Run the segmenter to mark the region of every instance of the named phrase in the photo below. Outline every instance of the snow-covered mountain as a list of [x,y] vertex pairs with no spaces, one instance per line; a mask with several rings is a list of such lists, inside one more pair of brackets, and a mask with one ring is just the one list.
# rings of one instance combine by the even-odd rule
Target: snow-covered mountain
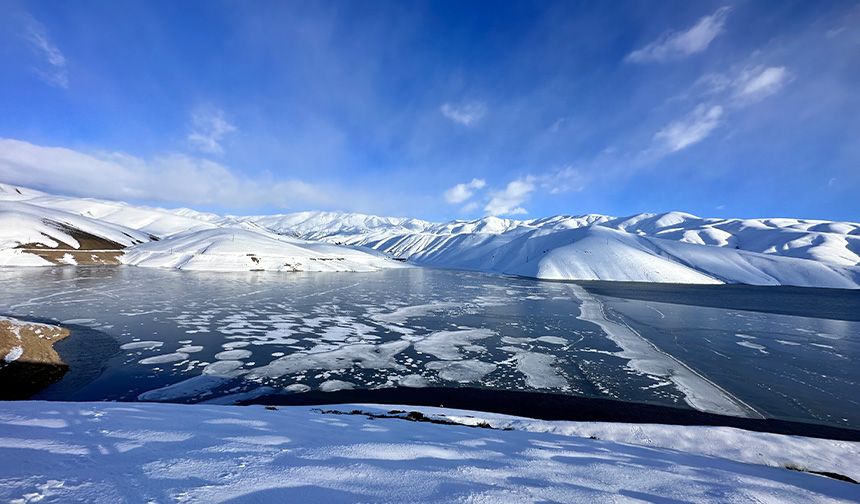
[[42,266],[56,264],[128,264],[146,267],[224,271],[268,270],[273,271],[367,271],[405,266],[376,252],[276,235],[252,221],[245,222],[187,209],[170,210],[129,205],[124,203],[93,199],[56,196],[29,189],[0,184],[0,266]]
[[299,214],[243,218],[282,234],[366,247],[421,265],[497,272],[549,279],[607,280],[686,283],[743,283],[759,285],[788,285],[851,288],[860,286],[860,223],[791,219],[707,219],[685,213],[643,214],[620,218],[602,215],[558,216],[529,220],[517,220],[494,217],[442,223],[329,212],[304,212]]
[[436,223],[423,220],[336,212],[307,212],[258,216],[223,216],[186,209],[167,210],[94,199],[57,196],[0,183],[0,264],[46,264],[50,261],[24,250],[34,242],[43,247],[77,249],[75,236],[93,236],[114,242],[116,249],[128,247],[118,260],[129,264],[190,269],[365,270],[399,265],[385,256],[425,266],[504,273],[554,280],[599,280],[686,283],[742,283],[758,285],[787,285],[860,289],[860,223],[796,219],[716,219],[675,212],[617,217],[595,214],[520,220],[492,217]]

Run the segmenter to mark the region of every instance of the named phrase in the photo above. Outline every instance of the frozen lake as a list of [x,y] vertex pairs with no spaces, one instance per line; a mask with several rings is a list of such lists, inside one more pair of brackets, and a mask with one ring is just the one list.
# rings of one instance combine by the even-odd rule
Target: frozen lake
[[[73,327],[73,336],[57,345],[73,369],[60,381],[42,392],[39,398],[73,400],[152,400],[186,402],[229,402],[258,395],[352,388],[465,386],[553,392],[686,407],[739,416],[762,416],[860,428],[860,321],[860,292],[823,291],[774,288],[661,286],[657,288],[591,283],[578,285],[472,273],[417,268],[369,273],[206,273],[124,267],[59,268],[0,269],[0,314],[60,321]],[[816,316],[815,304],[826,304],[826,319]]]

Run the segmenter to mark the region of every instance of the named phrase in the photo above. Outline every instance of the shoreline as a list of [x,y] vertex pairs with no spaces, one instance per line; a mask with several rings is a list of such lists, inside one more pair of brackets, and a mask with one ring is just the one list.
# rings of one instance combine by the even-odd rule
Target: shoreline
[[69,329],[56,325],[28,321],[12,317],[0,316],[0,381],[5,386],[0,389],[0,399],[27,399],[34,396],[52,384],[60,381],[69,370],[69,366],[59,354],[54,345],[70,336]]
[[550,393],[459,387],[455,388],[439,387],[418,388],[397,387],[371,390],[343,390],[332,392],[313,391],[294,394],[270,394],[236,402],[240,405],[303,406],[345,404],[392,404],[439,407],[495,413],[544,420],[554,420],[695,426],[714,426],[731,427],[752,431],[856,442],[860,442],[860,429],[779,419],[736,417],[668,406]]

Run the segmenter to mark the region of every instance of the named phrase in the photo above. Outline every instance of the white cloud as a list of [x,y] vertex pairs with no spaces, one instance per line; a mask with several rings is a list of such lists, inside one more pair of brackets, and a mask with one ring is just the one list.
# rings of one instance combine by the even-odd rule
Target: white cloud
[[710,44],[721,32],[731,8],[726,6],[719,9],[712,14],[699,19],[695,25],[682,32],[667,32],[655,41],[630,53],[626,58],[629,61],[637,63],[662,62],[679,59],[705,50]]
[[232,208],[272,206],[286,208],[298,205],[324,205],[338,202],[330,192],[298,180],[252,179],[238,175],[223,165],[201,158],[176,154],[168,155],[146,160],[120,152],[105,152],[87,153],[60,147],[45,147],[18,140],[0,138],[0,180],[10,183],[37,187],[60,193],[114,199],[132,199],[187,204],[209,204]]
[[459,104],[445,103],[440,108],[441,113],[448,119],[456,123],[466,126],[471,126],[475,124],[483,118],[487,112],[487,108],[485,104],[481,102],[468,102]]
[[703,140],[715,129],[720,125],[723,114],[723,109],[720,105],[707,106],[701,103],[695,110],[686,117],[669,124],[655,134],[654,139],[662,142],[670,152],[678,151]]
[[192,114],[191,123],[191,131],[187,137],[188,142],[201,152],[212,154],[219,154],[223,153],[223,148],[221,142],[226,135],[238,129],[227,121],[222,110],[212,107],[205,107],[197,110]]
[[493,192],[491,198],[484,209],[489,215],[507,215],[524,214],[528,211],[521,206],[530,196],[535,189],[535,177],[531,176],[525,177],[509,182],[504,190]]
[[735,84],[736,92],[736,96],[743,99],[752,100],[757,100],[771,95],[779,91],[790,78],[790,74],[785,67],[770,67],[764,68],[758,67],[751,70],[747,70],[741,73]]
[[24,37],[43,60],[42,64],[34,69],[39,76],[48,84],[67,89],[69,82],[65,56],[51,40],[45,26],[29,15],[24,15]]
[[447,202],[453,204],[458,204],[466,201],[473,195],[475,191],[483,188],[486,184],[485,180],[476,178],[473,179],[473,180],[467,183],[460,183],[450,188],[444,192],[444,196]]

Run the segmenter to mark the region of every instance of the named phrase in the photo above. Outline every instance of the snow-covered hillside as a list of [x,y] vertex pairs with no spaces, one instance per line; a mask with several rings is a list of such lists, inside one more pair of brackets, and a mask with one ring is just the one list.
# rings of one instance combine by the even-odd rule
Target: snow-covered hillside
[[381,255],[340,246],[277,235],[260,230],[224,227],[182,233],[170,236],[164,239],[133,247],[121,258],[124,263],[137,266],[212,271],[244,271],[253,270],[280,271],[372,271],[385,268],[405,267],[404,265]]
[[[72,243],[58,229],[75,228],[130,248],[121,261],[135,265],[219,270],[252,269],[294,270],[297,263],[310,270],[360,270],[397,265],[381,258],[382,254],[419,265],[503,273],[555,280],[605,280],[680,283],[734,283],[845,288],[860,288],[860,223],[794,219],[710,219],[679,212],[644,214],[620,218],[596,214],[521,220],[490,217],[475,220],[435,223],[417,219],[384,217],[354,213],[310,212],[262,216],[220,216],[188,209],[166,210],[93,199],[53,196],[35,190],[0,184],[0,265],[42,265],[50,262],[21,249],[25,244],[40,243],[49,248]],[[348,248],[325,248],[319,241]],[[152,238],[161,238],[163,242],[144,244]]]
[[[13,462],[0,464],[0,500],[7,502],[336,502],[767,502],[793,503],[858,501],[857,485],[808,472],[829,472],[859,479],[858,443],[750,432],[731,428],[564,422],[550,422],[469,411],[370,405],[262,408],[201,405],[32,402],[8,402],[0,413],[0,460]],[[423,411],[410,417],[441,423],[409,421],[403,409]]]
[[455,221],[437,224],[411,220],[404,227],[402,219],[386,219],[358,214],[335,214],[330,212],[247,218],[279,233],[367,247],[422,265],[507,273],[546,279],[604,280],[685,283],[734,283],[852,288],[860,286],[860,224],[796,219],[706,219],[683,213],[645,214],[622,218],[592,214],[580,216],[560,216],[522,221],[492,217],[469,221]]
[[167,210],[129,205],[125,203],[49,195],[35,190],[0,184],[0,266],[42,266],[54,264],[121,263],[149,267],[225,271],[267,270],[272,271],[368,271],[405,266],[376,252],[276,235],[254,222],[229,219],[188,209]]

